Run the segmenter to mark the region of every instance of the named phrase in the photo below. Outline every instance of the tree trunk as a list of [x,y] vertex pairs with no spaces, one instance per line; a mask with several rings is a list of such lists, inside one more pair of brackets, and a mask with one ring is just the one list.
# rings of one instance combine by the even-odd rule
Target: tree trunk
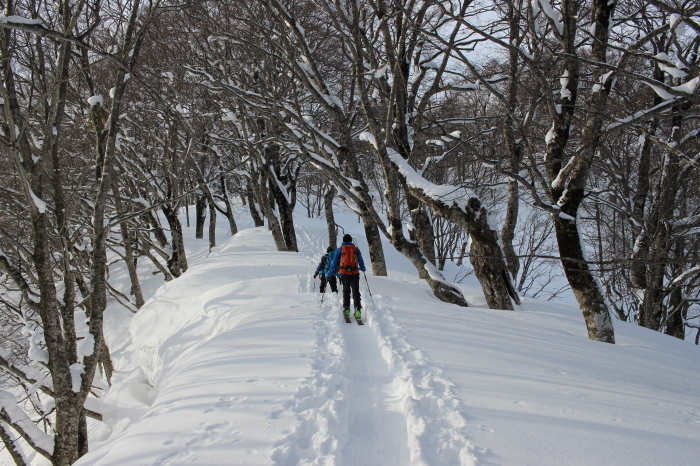
[[287,245],[278,219],[273,210],[270,199],[270,194],[267,188],[267,176],[261,176],[256,172],[250,172],[253,178],[249,184],[253,189],[255,202],[250,205],[257,204],[262,211],[262,213],[268,221],[268,227],[272,234],[275,245],[278,251],[287,251]]
[[260,227],[264,226],[264,221],[257,204],[256,197],[252,188],[250,182],[248,182],[246,190],[248,202],[250,213],[254,223],[254,227]]
[[494,309],[514,310],[511,296],[517,296],[511,280],[508,276],[509,272],[504,265],[499,244],[495,234],[489,234],[482,240],[477,240],[477,235],[472,235],[472,240],[470,244],[470,260],[476,276],[480,283],[489,308]]
[[84,408],[80,413],[79,422],[79,433],[78,444],[79,456],[81,457],[88,453],[88,435],[87,422]]
[[[565,151],[573,119],[580,79],[580,63],[576,58],[576,23],[578,19],[580,5],[575,2],[563,3],[562,11],[564,27],[564,51],[570,56],[564,60],[567,75],[566,88],[569,96],[562,98],[561,110],[554,119],[553,138],[547,145],[547,177],[552,188],[550,200],[561,208],[561,214],[554,217],[556,235],[562,264],[569,283],[582,311],[590,339],[610,343],[615,343],[614,331],[609,311],[602,292],[586,261],[577,222],[578,211],[584,199],[591,167],[599,146],[604,115],[613,79],[601,80],[607,68],[595,65],[591,74],[591,82],[603,83],[600,90],[592,94],[587,104],[587,114],[581,136],[580,149],[564,167]],[[604,0],[594,0],[591,11],[595,26],[592,30],[594,40],[591,49],[591,59],[605,64],[610,20],[616,4]]]
[[[145,303],[137,272],[135,255],[133,249],[133,245],[135,244],[135,240],[129,230],[127,220],[120,222],[120,231],[123,239],[124,257],[131,283],[131,294],[135,296],[136,306],[139,310]],[[120,217],[124,214],[122,203],[119,194],[118,188],[113,181],[112,189],[117,216]]]
[[265,149],[265,156],[267,163],[264,167],[268,188],[278,208],[279,220],[287,251],[298,252],[298,248],[294,226],[293,213],[296,202],[296,186],[295,175],[291,173],[288,168],[286,174],[282,174],[282,169],[279,165],[279,147],[275,146],[271,146]]
[[172,253],[171,257],[168,261],[168,268],[174,277],[178,277],[188,269],[181,224],[177,216],[178,206],[173,208],[166,204],[161,208],[169,224],[171,233],[171,239]]
[[408,191],[426,205],[437,215],[465,229],[470,238],[470,260],[474,268],[475,274],[481,285],[489,307],[493,309],[500,309],[513,310],[513,302],[521,304],[510,278],[496,232],[491,229],[488,220],[488,212],[478,199],[469,197],[464,208],[455,204],[448,204],[439,198],[433,197],[425,193],[422,188],[407,186]]
[[204,226],[206,218],[206,202],[207,204],[206,196],[202,195],[198,199],[196,205],[196,239],[203,239]]
[[150,233],[153,233],[154,237],[160,246],[161,247],[166,247],[169,242],[165,233],[157,218],[153,212],[149,211],[140,217],[144,220],[146,224],[151,226]]
[[464,241],[461,246],[460,249],[460,253],[458,259],[456,263],[457,266],[462,266],[464,258],[466,255],[466,249],[468,242],[469,241]]
[[426,280],[436,297],[442,301],[466,307],[468,303],[459,289],[455,286],[447,282],[434,265],[427,260],[417,243],[408,240],[404,237],[399,197],[399,186],[401,181],[406,187],[406,180],[401,177],[387,156],[386,147],[383,151],[377,150],[381,160],[386,182],[385,197],[387,202],[389,227],[389,238],[393,246],[412,262],[418,273],[419,277]]
[[[327,192],[324,196],[324,202],[325,216],[327,225],[329,242],[328,240],[328,245],[334,248],[337,248],[337,227],[335,221],[333,207],[333,200],[335,196],[335,188],[331,186]],[[370,256],[371,259],[371,253]]]
[[586,262],[582,248],[582,244],[577,225],[574,221],[562,219],[558,217],[555,220],[555,228],[561,261],[568,281],[575,296],[581,308],[588,331],[589,339],[610,343],[615,342],[613,325],[604,298],[596,281]]
[[[642,290],[646,288],[646,262],[649,246],[649,236],[644,226],[647,222],[645,220],[645,209],[649,195],[650,187],[651,155],[652,143],[651,136],[655,136],[659,123],[658,118],[653,116],[647,126],[637,168],[637,184],[633,198],[633,209],[630,227],[635,239],[635,247],[632,256],[632,262],[630,271],[632,287]],[[654,79],[661,82],[665,80],[664,71],[654,66]],[[654,107],[662,103],[661,97],[654,93]]]
[[[668,306],[669,314],[667,318],[665,332],[666,334],[682,340],[685,340],[685,321],[687,318],[687,314],[689,307],[688,301],[684,299],[681,282],[671,292]],[[676,239],[674,255],[677,259],[686,257],[685,252],[685,239],[681,237]],[[676,263],[672,267],[672,276],[679,276],[683,271],[683,265]]]
[[[665,297],[664,280],[669,261],[671,248],[673,244],[671,227],[673,223],[674,209],[678,190],[680,161],[675,151],[668,151],[665,158],[660,186],[657,200],[653,207],[648,230],[649,245],[646,270],[646,287],[643,301],[640,306],[640,325],[661,332],[661,322],[663,318],[662,302]],[[669,139],[677,143],[681,129],[682,119],[679,107],[673,107],[673,115],[672,120],[673,126],[672,133]]]
[[226,208],[226,217],[228,218],[231,236],[237,235],[238,231],[237,225],[235,221],[233,205],[232,205],[224,176],[222,175],[220,179],[222,194]]
[[[504,116],[503,135],[505,145],[508,170],[514,173],[518,173],[522,156],[522,152],[519,144],[516,140],[516,125],[514,118],[518,104],[518,87],[519,73],[521,69],[519,65],[519,49],[522,41],[521,36],[522,31],[520,25],[522,10],[509,1],[508,6],[509,34],[509,42],[512,47],[509,51],[509,63],[508,81],[506,93],[506,101],[507,111]],[[514,249],[513,242],[518,219],[519,201],[519,183],[514,180],[508,180],[506,213],[500,233],[501,244],[505,261],[512,280],[516,279],[520,265]]]
[[104,375],[107,381],[109,386],[111,386],[111,378],[114,371],[114,367],[111,359],[111,355],[108,347],[103,336],[102,340],[102,344],[100,356],[100,365],[104,371]]
[[404,185],[406,201],[411,217],[413,225],[415,229],[416,240],[423,254],[430,263],[436,265],[435,248],[435,235],[432,224],[423,204],[406,190]]
[[373,276],[386,276],[388,275],[379,228],[369,212],[363,211],[361,216],[363,220],[363,224],[369,250],[372,269]]
[[210,217],[209,226],[209,231],[208,229],[209,237],[209,254],[212,250],[216,245],[216,218],[217,216],[216,211],[216,207],[214,203],[213,199],[209,199],[209,219]]
[[501,229],[500,236],[504,258],[507,268],[513,281],[519,272],[520,264],[513,245],[515,235],[515,231],[517,224],[519,205],[519,185],[517,181],[508,180],[508,195],[505,218]]
[[372,212],[373,210],[372,200],[368,193],[370,192],[363,175],[359,168],[356,154],[353,154],[349,148],[352,147],[352,140],[348,134],[344,133],[341,138],[342,144],[338,151],[339,158],[341,162],[347,169],[353,179],[359,181],[359,187],[354,187],[357,197],[362,201],[357,204],[363,223],[369,250],[372,269],[373,276],[387,276],[387,270],[385,258],[378,225],[376,220]]

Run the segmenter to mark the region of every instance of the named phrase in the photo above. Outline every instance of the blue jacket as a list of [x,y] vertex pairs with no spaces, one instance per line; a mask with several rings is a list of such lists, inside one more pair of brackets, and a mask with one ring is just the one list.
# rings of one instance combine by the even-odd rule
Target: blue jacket
[[338,252],[334,250],[323,255],[320,262],[317,267],[316,274],[326,275],[328,272],[336,254]]
[[[328,278],[334,274],[336,274],[338,271],[340,260],[342,247],[346,245],[355,245],[351,242],[343,242],[339,248],[333,253],[334,255],[327,273]],[[363,272],[366,270],[362,255],[360,250],[356,246],[356,250],[358,261],[359,270]]]

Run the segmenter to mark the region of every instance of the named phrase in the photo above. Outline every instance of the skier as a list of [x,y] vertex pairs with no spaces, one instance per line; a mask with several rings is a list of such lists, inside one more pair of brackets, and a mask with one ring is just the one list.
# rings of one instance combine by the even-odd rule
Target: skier
[[350,322],[350,294],[352,290],[355,311],[354,316],[359,324],[361,321],[361,299],[359,287],[360,277],[359,273],[365,271],[365,265],[360,250],[353,244],[351,235],[345,234],[341,245],[335,252],[335,256],[327,272],[327,277],[333,276],[336,272],[340,274],[340,280],[343,287],[343,314],[347,322]]
[[319,292],[324,293],[326,288],[326,284],[329,283],[332,292],[338,293],[336,274],[334,274],[328,279],[326,275],[335,256],[337,251],[330,245],[327,249],[327,253],[323,255],[313,277],[315,278],[320,275],[320,283]]

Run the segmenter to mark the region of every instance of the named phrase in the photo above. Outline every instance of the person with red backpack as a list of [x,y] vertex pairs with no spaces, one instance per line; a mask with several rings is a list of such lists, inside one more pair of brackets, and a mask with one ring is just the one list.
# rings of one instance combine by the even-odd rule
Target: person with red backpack
[[352,292],[355,312],[354,317],[360,322],[362,317],[361,310],[361,299],[359,287],[360,279],[360,271],[365,272],[365,265],[360,251],[352,241],[351,235],[345,233],[341,246],[336,250],[335,255],[326,275],[329,278],[337,273],[339,274],[341,283],[343,287],[343,315],[349,323],[350,313],[350,293]]

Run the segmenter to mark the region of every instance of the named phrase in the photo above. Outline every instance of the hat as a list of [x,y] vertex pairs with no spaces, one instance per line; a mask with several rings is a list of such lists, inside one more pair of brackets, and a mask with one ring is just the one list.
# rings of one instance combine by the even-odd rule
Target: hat
[[343,237],[343,242],[352,242],[352,238],[350,234],[345,234]]
[[328,246],[327,251],[327,252],[331,252],[335,250],[334,249],[333,246]]

